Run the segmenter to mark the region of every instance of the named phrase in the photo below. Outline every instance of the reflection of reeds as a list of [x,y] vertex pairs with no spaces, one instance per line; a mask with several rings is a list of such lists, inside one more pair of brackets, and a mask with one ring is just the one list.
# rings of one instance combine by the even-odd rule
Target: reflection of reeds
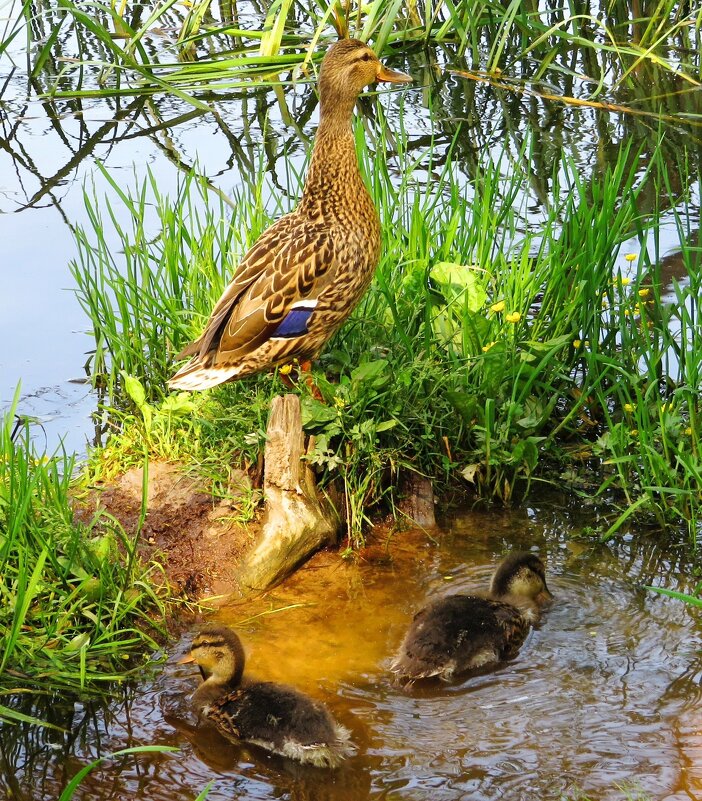
[[[624,3],[608,3],[605,16],[586,4],[576,4],[570,14],[515,1],[503,6],[442,1],[430,4],[379,0],[364,5],[347,3],[344,9],[336,2],[295,3],[279,0],[264,10],[251,3],[242,8],[220,3],[219,20],[212,13],[211,0],[200,0],[183,16],[172,0],[166,0],[143,22],[138,7],[131,16],[112,9],[111,14],[88,14],[79,6],[67,0],[61,6],[68,22],[53,17],[54,11],[49,4],[33,20],[36,38],[46,41],[36,49],[33,71],[38,74],[66,43],[66,27],[82,45],[72,56],[82,63],[80,69],[63,66],[61,79],[71,76],[71,88],[54,84],[49,90],[56,96],[67,96],[87,90],[109,95],[128,89],[132,92],[182,92],[193,100],[205,82],[224,90],[251,81],[266,81],[295,66],[307,68],[314,46],[336,35],[348,33],[372,41],[379,52],[401,46],[406,50],[429,44],[447,47],[462,63],[454,66],[522,77],[525,68],[536,82],[550,75],[578,75],[588,81],[590,100],[611,88],[635,83],[639,72],[652,66],[696,87],[700,80],[700,12],[676,3],[660,2],[644,16]],[[96,67],[114,67],[110,85],[94,86]],[[158,47],[155,32],[178,30],[177,41]],[[122,47],[110,31],[117,26],[125,39]],[[179,64],[176,54],[197,62],[197,66]]]

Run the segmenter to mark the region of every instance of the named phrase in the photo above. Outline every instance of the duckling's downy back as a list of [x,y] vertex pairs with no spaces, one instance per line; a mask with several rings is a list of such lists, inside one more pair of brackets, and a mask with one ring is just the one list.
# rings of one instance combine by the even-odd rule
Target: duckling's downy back
[[391,668],[400,678],[410,682],[419,679],[434,677],[449,680],[460,673],[500,662],[515,657],[531,626],[538,619],[540,603],[552,597],[546,585],[544,563],[534,554],[520,552],[507,556],[496,570],[491,583],[490,593],[485,595],[452,595],[431,603],[416,614]]

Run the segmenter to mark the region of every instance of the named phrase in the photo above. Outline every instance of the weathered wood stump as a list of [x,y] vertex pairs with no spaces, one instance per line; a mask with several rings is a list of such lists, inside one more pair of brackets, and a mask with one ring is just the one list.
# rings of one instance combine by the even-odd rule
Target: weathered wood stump
[[317,489],[314,473],[302,458],[306,454],[299,396],[290,395],[274,397],[271,404],[264,458],[264,482],[265,516],[261,535],[245,558],[240,575],[241,585],[250,590],[263,590],[280,581],[320,547],[336,541],[340,525],[339,517],[329,502]]
[[407,517],[409,521],[418,527],[427,529],[436,527],[435,510],[435,499],[431,479],[413,472],[408,472],[403,476],[402,487],[404,496],[399,503],[399,508]]

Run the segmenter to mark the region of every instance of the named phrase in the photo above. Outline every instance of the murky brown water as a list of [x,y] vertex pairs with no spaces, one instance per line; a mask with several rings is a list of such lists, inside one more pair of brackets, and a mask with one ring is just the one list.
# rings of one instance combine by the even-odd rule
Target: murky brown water
[[[454,520],[436,544],[417,532],[398,534],[359,563],[344,562],[334,555],[321,555],[285,586],[252,603],[226,608],[217,617],[238,627],[248,652],[249,675],[288,682],[325,701],[352,731],[358,754],[337,772],[304,768],[248,746],[236,747],[211,732],[194,731],[182,707],[197,678],[192,667],[173,664],[186,647],[185,640],[177,646],[163,674],[106,711],[74,708],[71,744],[40,745],[26,742],[9,754],[3,745],[5,784],[15,783],[13,798],[56,799],[60,785],[89,759],[130,745],[163,744],[180,746],[180,754],[130,757],[92,773],[75,797],[83,799],[191,801],[212,780],[209,799],[419,800],[556,799],[584,794],[599,801],[637,796],[671,800],[702,798],[702,637],[699,611],[645,590],[642,585],[650,583],[686,590],[693,586],[692,567],[682,551],[644,537],[614,546],[590,546],[570,541],[569,523],[560,510],[544,506],[520,512],[468,513]],[[486,587],[495,562],[509,549],[534,546],[548,561],[549,584],[557,599],[538,630],[531,634],[517,659],[492,674],[469,678],[459,684],[401,691],[390,682],[387,665],[413,612],[428,599],[447,593]]]

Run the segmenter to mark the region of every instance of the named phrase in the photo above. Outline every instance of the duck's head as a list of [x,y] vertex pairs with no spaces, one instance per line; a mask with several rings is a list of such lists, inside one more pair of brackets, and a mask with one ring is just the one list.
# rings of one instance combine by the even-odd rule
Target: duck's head
[[198,666],[204,680],[213,684],[224,684],[234,687],[240,683],[244,668],[245,658],[243,647],[239,638],[235,632],[224,626],[215,624],[211,624],[202,628],[195,636],[191,645],[190,654],[180,660],[179,663],[195,662]]
[[328,50],[322,62],[319,83],[320,100],[324,105],[328,100],[342,105],[345,99],[353,104],[361,91],[367,86],[377,81],[396,83],[412,83],[412,78],[404,73],[390,69],[384,66],[370,47],[358,39],[343,39],[333,44]]
[[502,561],[493,575],[490,592],[496,598],[507,596],[522,597],[533,601],[538,604],[546,603],[554,597],[546,585],[544,564],[539,557],[532,553],[524,552],[517,552],[508,556]]

